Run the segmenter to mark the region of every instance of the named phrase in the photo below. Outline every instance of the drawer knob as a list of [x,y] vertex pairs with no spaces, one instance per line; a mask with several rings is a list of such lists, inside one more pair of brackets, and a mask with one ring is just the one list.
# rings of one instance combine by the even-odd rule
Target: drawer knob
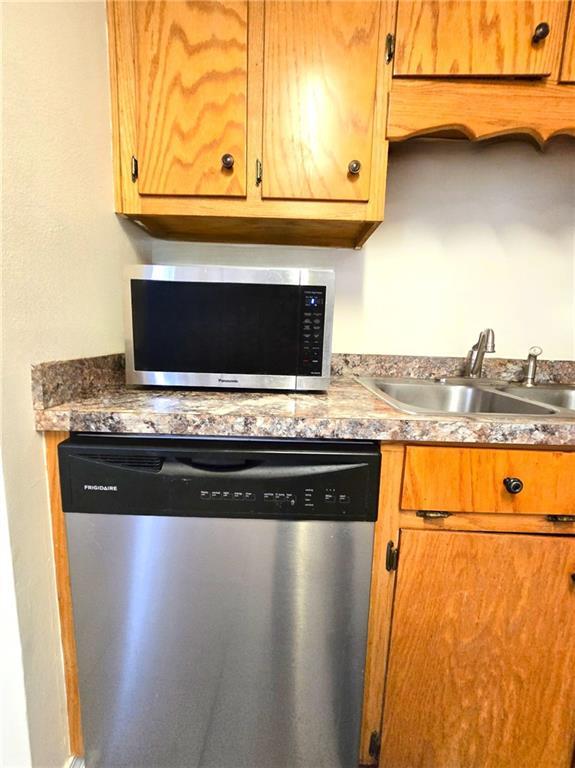
[[361,162],[358,160],[352,160],[348,165],[348,170],[349,174],[353,175],[357,175],[360,173],[361,167]]
[[224,154],[221,159],[221,163],[224,169],[232,169],[234,165],[234,159],[233,155],[229,154]]
[[504,487],[509,493],[514,495],[520,493],[523,489],[523,482],[519,478],[513,477],[506,477],[503,481]]
[[536,27],[533,34],[532,39],[532,44],[537,44],[549,36],[550,30],[549,24],[546,22],[540,22]]

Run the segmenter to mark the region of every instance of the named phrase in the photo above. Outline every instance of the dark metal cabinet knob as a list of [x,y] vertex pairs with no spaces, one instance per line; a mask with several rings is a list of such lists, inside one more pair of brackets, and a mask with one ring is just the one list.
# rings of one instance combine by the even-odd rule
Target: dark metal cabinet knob
[[519,478],[513,477],[506,477],[503,481],[506,490],[511,494],[516,494],[520,493],[523,489],[523,482]]
[[233,155],[229,154],[224,154],[221,159],[221,163],[223,168],[228,169],[232,169],[234,165],[234,159]]
[[575,586],[575,573],[571,573],[570,576],[572,582]]
[[540,22],[536,27],[534,33],[532,37],[532,44],[536,44],[547,38],[550,32],[550,25],[546,22]]
[[352,160],[348,165],[348,172],[352,175],[358,175],[360,172],[361,168],[361,164],[359,160]]

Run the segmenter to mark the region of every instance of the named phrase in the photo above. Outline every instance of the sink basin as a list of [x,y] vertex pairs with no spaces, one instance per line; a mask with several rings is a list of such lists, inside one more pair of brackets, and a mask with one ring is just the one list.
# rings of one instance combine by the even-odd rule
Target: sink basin
[[469,414],[550,415],[556,411],[541,404],[524,400],[507,391],[503,392],[475,384],[446,383],[411,379],[379,378],[359,378],[360,383],[398,409],[410,413]]
[[537,385],[533,387],[517,386],[506,386],[504,390],[507,393],[524,398],[547,404],[551,406],[575,410],[575,387],[556,385],[541,386]]

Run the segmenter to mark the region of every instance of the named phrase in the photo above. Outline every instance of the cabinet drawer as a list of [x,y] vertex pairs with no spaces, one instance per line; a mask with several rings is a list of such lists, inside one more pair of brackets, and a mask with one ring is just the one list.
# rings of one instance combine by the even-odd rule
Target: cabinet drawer
[[[575,515],[575,452],[511,450],[485,448],[419,447],[407,447],[401,506],[403,510],[437,510],[455,512],[498,513],[502,514]],[[515,494],[506,489],[505,478],[516,478],[521,481],[521,490]]]

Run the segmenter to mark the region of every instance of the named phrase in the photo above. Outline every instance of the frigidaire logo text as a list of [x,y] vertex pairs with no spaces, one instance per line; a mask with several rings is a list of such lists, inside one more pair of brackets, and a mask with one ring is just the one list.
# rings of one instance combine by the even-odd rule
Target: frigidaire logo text
[[84,484],[83,489],[86,491],[108,491],[117,492],[118,490],[117,485],[94,485]]
[[218,378],[218,382],[221,383],[238,383],[238,380],[236,379],[232,379]]

